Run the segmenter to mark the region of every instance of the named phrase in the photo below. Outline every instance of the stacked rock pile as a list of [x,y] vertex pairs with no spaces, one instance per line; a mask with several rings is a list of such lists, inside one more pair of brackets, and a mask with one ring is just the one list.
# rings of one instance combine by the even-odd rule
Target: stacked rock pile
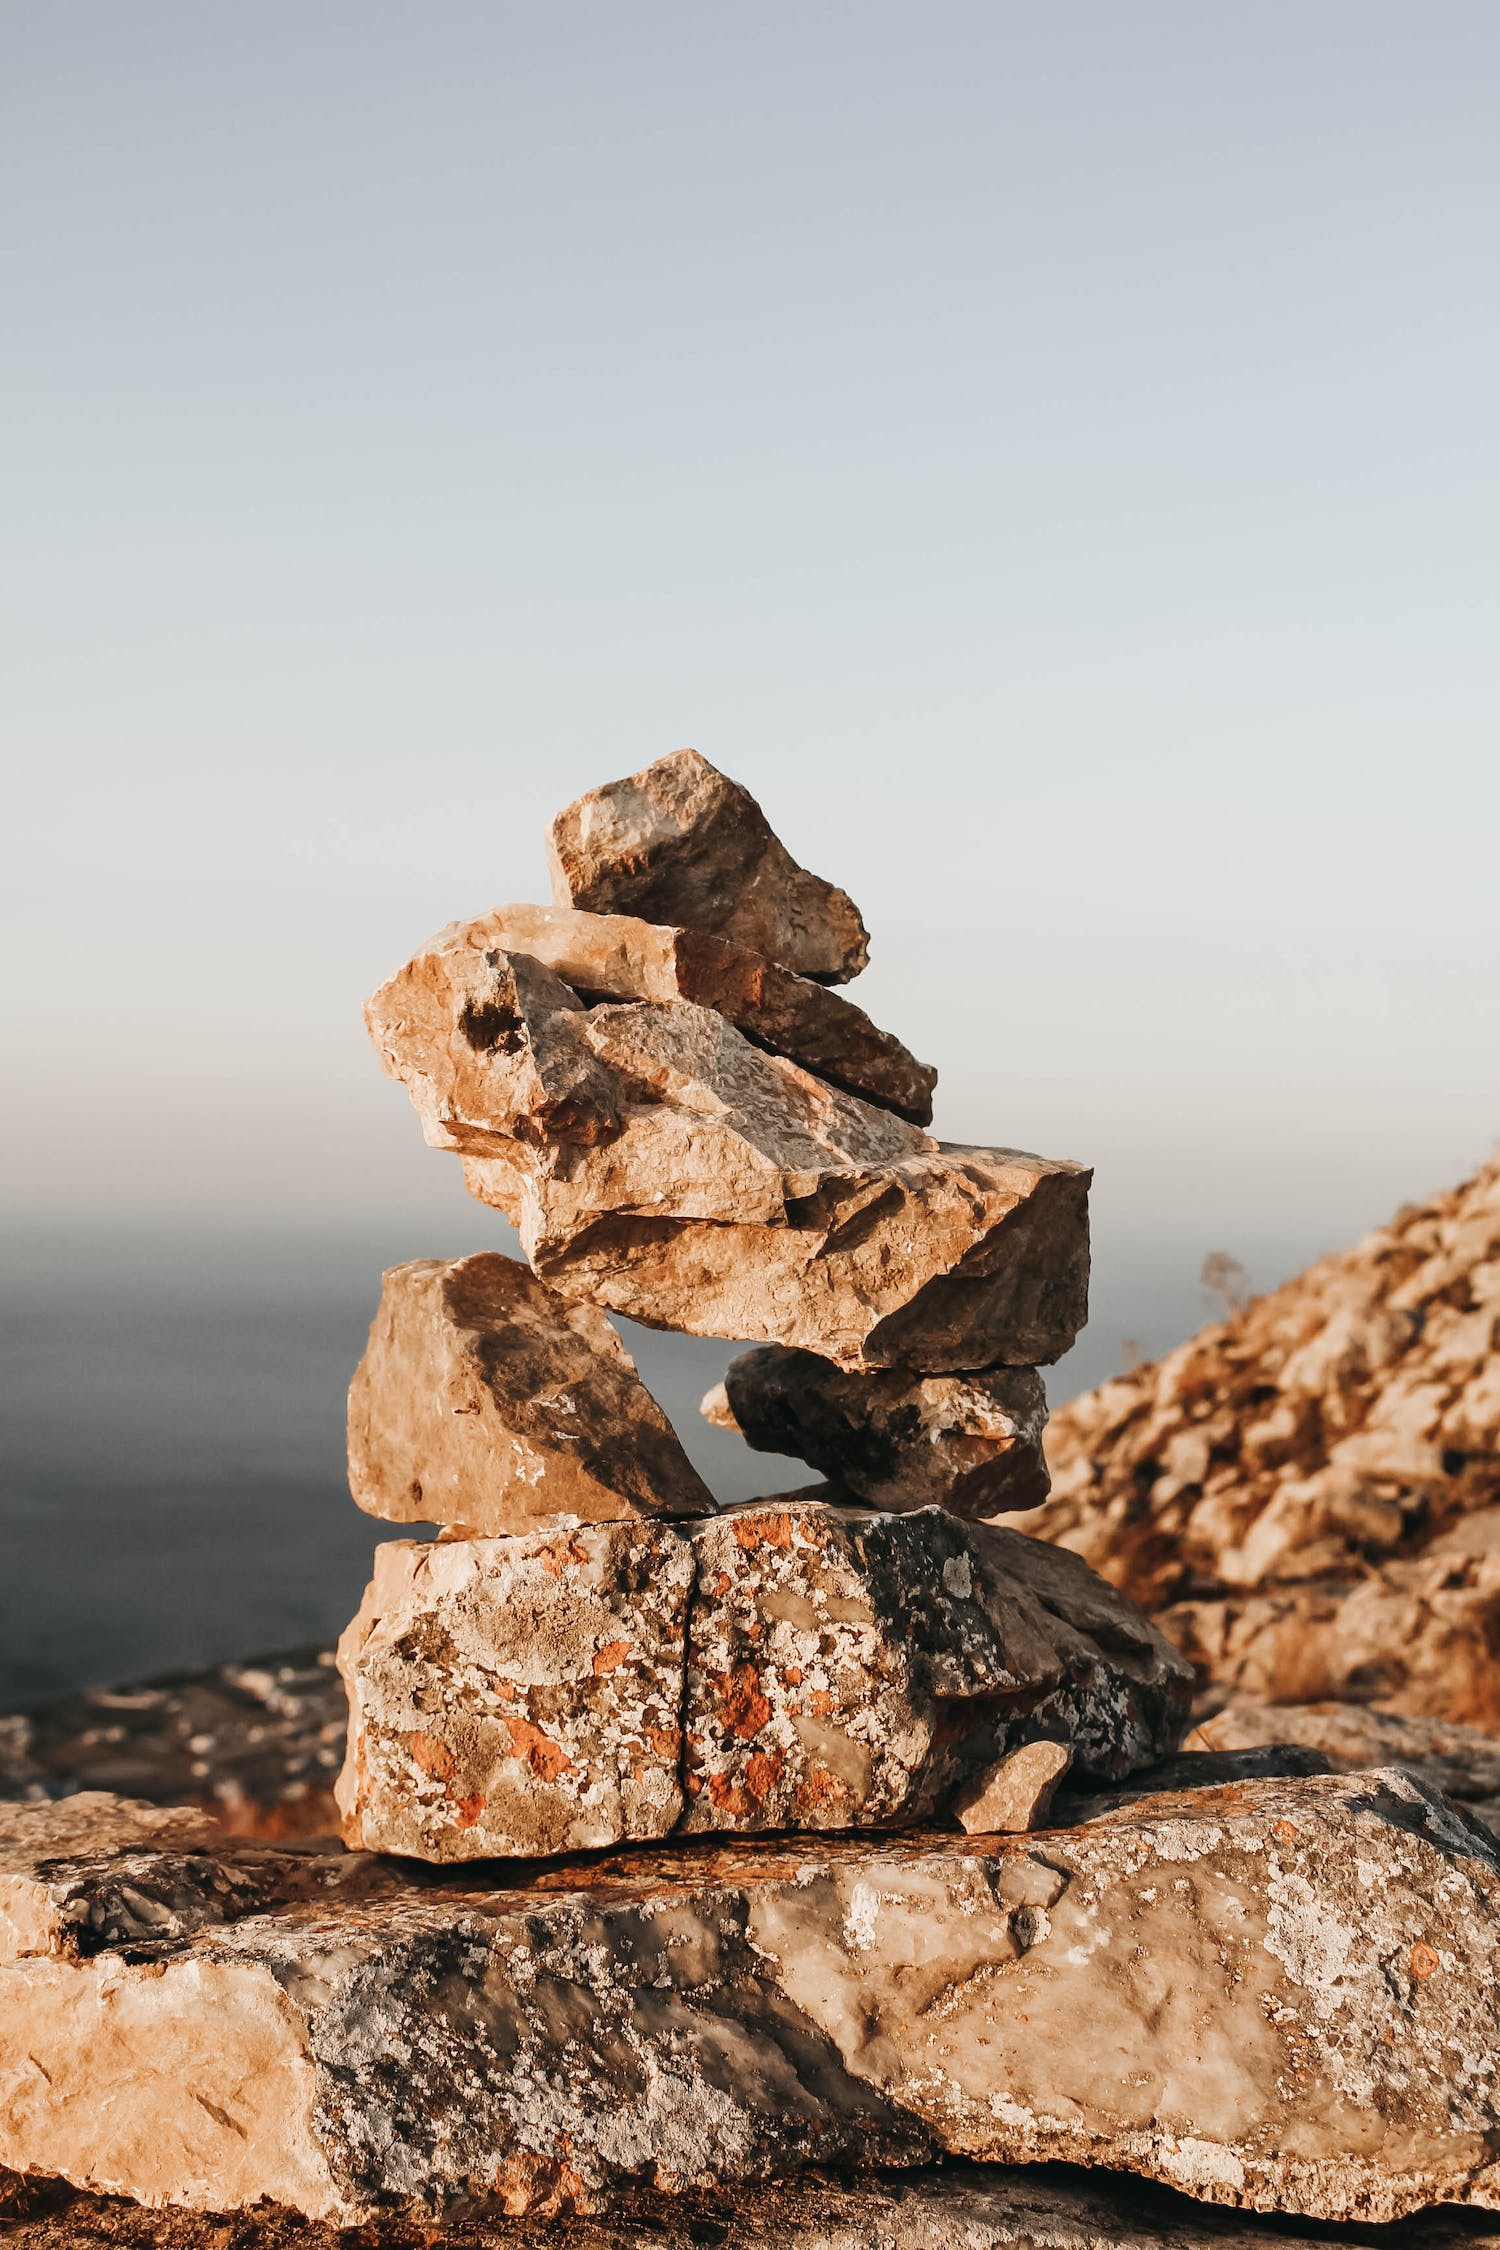
[[[1042,1362],[1066,1350],[1086,1314],[1086,1172],[1008,1150],[944,1146],[927,1133],[935,1074],[831,987],[865,965],[867,934],[849,897],[794,864],[747,793],[687,750],[570,805],[550,831],[555,905],[506,907],[444,931],[374,996],[366,1013],[385,1066],[408,1086],[430,1144],[461,1153],[471,1188],[517,1224],[528,1264],[491,1252],[391,1271],[349,1405],[350,1488],[374,1515],[441,1526],[437,1541],[391,1541],[340,1651],[352,1722],[339,1795],[348,1843],[437,1861],[554,1854],[682,1833],[892,1827],[953,1814],[968,1828],[1026,1828],[1071,1761],[1085,1780],[1115,1780],[1175,1747],[1185,1723],[1187,1668],[1137,1611],[1078,1559],[984,1520],[1044,1498]],[[704,1407],[755,1447],[794,1455],[828,1481],[791,1495],[720,1511],[637,1374],[605,1308],[675,1330],[761,1339]]]

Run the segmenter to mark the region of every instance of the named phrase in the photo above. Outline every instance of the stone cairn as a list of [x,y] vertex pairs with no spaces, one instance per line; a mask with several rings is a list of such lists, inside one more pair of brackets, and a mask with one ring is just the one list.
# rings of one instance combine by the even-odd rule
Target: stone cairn
[[[437,1862],[550,1855],[700,1833],[885,1828],[955,1818],[968,1831],[1027,1830],[1070,1765],[1081,1782],[1115,1781],[1178,1745],[1192,1675],[1146,1619],[1078,1558],[988,1520],[1045,1498],[1043,1378],[1086,1318],[1088,1173],[1075,1163],[936,1141],[928,1132],[936,1073],[835,990],[866,965],[868,934],[849,896],[795,864],[748,793],[688,750],[573,803],[551,825],[552,907],[508,906],[443,931],[371,999],[366,1017],[385,1069],[406,1084],[430,1145],[459,1154],[471,1192],[515,1223],[528,1263],[494,1252],[391,1270],[348,1409],[351,1491],[374,1516],[439,1525],[438,1539],[383,1544],[363,1605],[339,1646],[351,1722],[338,1798],[349,1845]],[[710,1420],[828,1480],[747,1506],[718,1509],[609,1322],[613,1310],[660,1328],[757,1342],[703,1403]]]

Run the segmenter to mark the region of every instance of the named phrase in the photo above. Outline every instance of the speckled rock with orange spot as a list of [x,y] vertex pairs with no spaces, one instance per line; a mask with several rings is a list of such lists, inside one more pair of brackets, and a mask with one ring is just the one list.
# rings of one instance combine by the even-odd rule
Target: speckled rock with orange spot
[[1116,1778],[1174,1747],[1185,1723],[1191,1671],[1166,1640],[1077,1559],[989,1525],[964,1522],[935,1507],[898,1515],[841,1506],[827,1487],[728,1513],[690,1527],[698,1574],[689,1624],[684,1830],[824,1829],[899,1825],[945,1810],[956,1790],[1018,1743],[1044,1737],[1073,1743],[1079,1773]]
[[347,1843],[442,1862],[498,1856],[540,1856],[666,1835],[680,1816],[680,1710],[686,1613],[694,1566],[687,1542],[665,1526],[638,1521],[494,1539],[388,1543],[376,1549],[375,1576],[338,1652],[351,1706],[348,1752],[337,1790]]

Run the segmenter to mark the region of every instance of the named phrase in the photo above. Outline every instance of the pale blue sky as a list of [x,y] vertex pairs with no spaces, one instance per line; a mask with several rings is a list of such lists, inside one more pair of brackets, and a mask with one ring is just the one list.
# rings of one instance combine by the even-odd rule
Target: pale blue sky
[[940,1127],[1097,1161],[1101,1250],[1234,1248],[1261,1280],[1471,1167],[1500,1133],[1500,695],[1496,675],[1500,7],[1430,0],[695,5],[51,0],[0,11],[5,697],[17,761],[3,871],[12,1058],[26,1057],[0,1193],[43,1224],[408,1226],[413,1250],[488,1231],[364,1047],[359,999],[438,923],[508,897],[543,896],[542,823],[574,792],[688,741],[753,787],[798,855],[854,892],[876,937],[860,999],[941,1068]]

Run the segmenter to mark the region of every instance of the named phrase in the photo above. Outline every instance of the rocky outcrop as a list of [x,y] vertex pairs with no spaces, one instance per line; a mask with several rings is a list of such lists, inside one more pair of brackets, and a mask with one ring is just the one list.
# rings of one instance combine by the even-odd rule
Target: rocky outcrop
[[848,894],[801,868],[775,836],[754,797],[688,748],[664,757],[635,775],[590,791],[554,817],[547,837],[555,904],[713,932],[801,975],[837,984],[858,975],[868,959],[868,934]]
[[1232,1753],[1264,1745],[1301,1745],[1320,1753],[1332,1770],[1351,1772],[1398,1765],[1415,1774],[1424,1786],[1458,1804],[1493,1833],[1500,1833],[1500,1737],[1477,1728],[1436,1718],[1395,1713],[1356,1703],[1331,1701],[1308,1704],[1228,1704],[1203,1721],[1190,1738],[1189,1752]]
[[517,2213],[579,2203],[612,2188],[742,2182],[818,2164],[918,2164],[936,2150],[998,2162],[1078,2161],[1146,2175],[1214,2203],[1379,2224],[1438,2200],[1495,2208],[1500,2118],[1491,2058],[1500,2039],[1500,1861],[1491,1842],[1400,1773],[1262,1780],[1148,1798],[1040,1837],[724,1844],[706,1856],[662,1846],[491,1887],[404,1877],[387,1861],[144,1842],[138,1823],[65,1859],[12,1833],[4,1852],[14,1932],[0,1978],[0,2163],[154,2199],[232,2210],[264,2197],[331,2221],[493,2194]]
[[1452,1193],[1399,1212],[1389,1224],[1156,1362],[1115,1379],[1054,1413],[1046,1441],[1054,1491],[1024,1528],[1078,1551],[1186,1643],[1217,1694],[1296,1701],[1346,1697],[1482,1725],[1500,1725],[1494,1654],[1500,1639],[1500,1161]]
[[339,1651],[350,1700],[349,1753],[337,1791],[349,1844],[440,1861],[506,1856],[538,1857],[683,1832],[881,1828],[931,1817],[1017,1744],[1040,1737],[1072,1744],[1080,1775],[1113,1779],[1174,1749],[1186,1721],[1191,1672],[1164,1640],[1075,1558],[933,1509],[890,1516],[796,1495],[690,1524],[595,1525],[524,1537],[390,1543],[377,1549],[375,1577]]
[[1050,1487],[1042,1443],[1047,1411],[1043,1380],[1033,1367],[997,1367],[962,1375],[918,1376],[903,1372],[851,1373],[810,1352],[770,1345],[734,1360],[723,1383],[706,1395],[701,1410],[715,1426],[738,1431],[755,1450],[794,1456],[874,1506],[898,1510],[937,1504],[958,1515],[982,1517],[1038,1505]]
[[708,931],[657,925],[636,918],[522,904],[503,906],[468,922],[450,925],[368,1004],[372,1026],[390,1025],[412,990],[434,980],[431,953],[481,953],[495,949],[531,957],[590,1003],[602,1000],[697,1004],[723,1017],[753,1041],[797,1063],[817,1077],[922,1125],[930,1123],[936,1071],[915,1059],[901,1041],[879,1028],[847,997]]
[[351,1494],[361,1507],[386,1520],[436,1522],[484,1536],[524,1531],[561,1515],[586,1522],[708,1514],[715,1505],[659,1406],[642,1385],[626,1348],[602,1312],[560,1298],[518,1262],[495,1252],[449,1262],[416,1261],[387,1271],[370,1339],[348,1396],[348,1457]]

